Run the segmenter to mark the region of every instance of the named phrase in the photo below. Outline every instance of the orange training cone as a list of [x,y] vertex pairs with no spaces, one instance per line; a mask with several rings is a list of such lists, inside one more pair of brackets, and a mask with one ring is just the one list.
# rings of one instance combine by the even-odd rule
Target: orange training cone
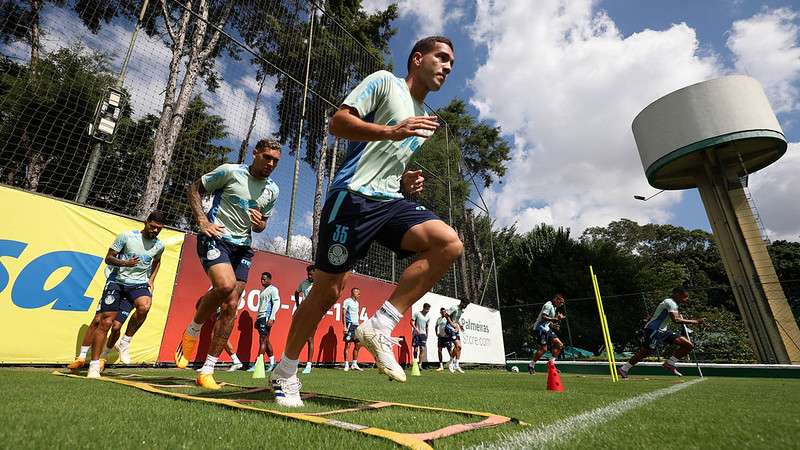
[[551,359],[548,363],[547,391],[548,390],[550,391],[563,392],[564,390],[563,384],[561,383],[560,376],[559,372],[555,369],[555,364]]

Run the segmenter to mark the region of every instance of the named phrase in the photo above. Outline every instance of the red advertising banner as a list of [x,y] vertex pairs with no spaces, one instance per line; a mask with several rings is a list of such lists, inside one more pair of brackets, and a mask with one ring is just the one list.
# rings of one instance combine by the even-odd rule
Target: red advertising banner
[[[253,361],[257,358],[258,346],[258,333],[254,326],[261,287],[260,276],[264,271],[272,273],[272,282],[279,290],[282,303],[269,338],[277,360],[282,354],[295,306],[293,294],[301,281],[305,279],[307,262],[271,253],[256,251],[249,274],[249,278],[239,304],[236,321],[229,340],[241,361]],[[178,345],[183,332],[192,319],[197,301],[210,287],[210,283],[201,265],[196,252],[196,235],[187,234],[184,243],[176,283],[158,358],[158,362],[173,362],[173,354]],[[373,314],[391,294],[394,285],[354,273],[349,279],[342,296],[318,325],[314,341],[313,362],[343,362],[343,321],[341,304],[349,295],[351,288],[358,287],[361,291],[360,304],[362,321]],[[395,350],[400,364],[407,364],[411,362],[410,316],[404,318],[392,334],[404,337],[402,345]],[[204,326],[195,356],[195,361],[204,361],[215,319],[212,317]],[[361,350],[358,358],[360,362],[373,362],[372,356],[365,350]],[[230,361],[229,355],[224,350],[219,361]],[[300,360],[306,361],[306,348],[301,351]]]

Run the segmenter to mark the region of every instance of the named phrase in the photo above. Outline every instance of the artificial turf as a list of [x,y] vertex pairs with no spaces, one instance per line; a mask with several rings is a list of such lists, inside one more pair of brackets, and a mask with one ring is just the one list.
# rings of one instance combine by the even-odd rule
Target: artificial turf
[[[3,423],[0,434],[4,448],[187,448],[275,446],[281,448],[392,448],[392,443],[362,434],[203,403],[172,399],[120,385],[51,375],[52,369],[1,368]],[[800,379],[707,378],[709,379],[630,411],[597,427],[559,438],[554,446],[561,448],[637,448],[667,445],[678,448],[796,448],[800,439]],[[462,375],[424,371],[422,377],[410,377],[406,384],[389,382],[371,369],[362,373],[316,368],[310,375],[302,376],[303,390],[352,397],[494,413],[518,418],[536,428],[621,400],[686,381],[671,376],[639,378],[613,384],[605,377],[562,374],[565,393],[546,392],[544,376],[499,371],[475,370]],[[374,411],[362,411],[335,415],[335,419],[402,432],[423,432],[478,418],[449,413],[392,407]],[[435,448],[459,448],[502,441],[506,435],[530,430],[513,424],[490,429],[474,431],[435,441]],[[194,372],[175,369],[109,369],[109,373],[193,378]],[[249,373],[217,373],[218,380],[250,386],[264,386],[264,380],[252,380]],[[321,411],[344,408],[352,405],[324,399],[310,399],[304,411]],[[257,407],[278,409],[263,392],[250,395]],[[179,391],[207,396],[223,396],[233,388],[214,393],[195,388],[184,388]]]

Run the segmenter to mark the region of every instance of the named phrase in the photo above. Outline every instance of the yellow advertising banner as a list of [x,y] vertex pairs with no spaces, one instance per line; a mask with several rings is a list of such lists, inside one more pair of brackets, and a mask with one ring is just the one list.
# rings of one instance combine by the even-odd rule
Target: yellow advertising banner
[[[75,357],[88,325],[94,316],[106,281],[104,257],[115,238],[120,232],[143,229],[142,222],[33,194],[0,186],[0,318],[0,363],[67,363]],[[164,228],[159,236],[165,247],[154,287],[152,307],[145,322],[133,338],[129,351],[132,363],[156,362],[171,300],[184,234]],[[109,363],[114,361],[115,353],[111,353]]]

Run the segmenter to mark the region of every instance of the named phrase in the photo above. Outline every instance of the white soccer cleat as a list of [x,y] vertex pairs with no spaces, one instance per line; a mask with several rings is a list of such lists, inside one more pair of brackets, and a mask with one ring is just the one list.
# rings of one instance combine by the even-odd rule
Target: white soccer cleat
[[671,364],[667,361],[665,361],[662,365],[663,368],[667,371],[679,377],[683,377],[682,373],[679,372],[675,366]]
[[464,370],[461,369],[460,366],[456,366],[455,369],[457,372],[462,374],[465,373]]
[[347,365],[345,365],[343,370],[346,372],[348,372],[350,369],[349,365],[345,364]]
[[304,405],[300,395],[302,384],[295,374],[288,378],[275,378],[271,380],[272,390],[276,403],[281,406],[292,408],[303,407]]
[[242,368],[243,366],[243,364],[239,363],[234,363],[236,364],[232,364],[227,370],[229,372],[233,372],[238,370]]
[[399,338],[394,338],[380,331],[376,330],[365,322],[358,327],[355,333],[355,337],[374,357],[378,370],[386,375],[392,380],[402,382],[406,382],[406,375],[402,368],[396,361],[393,351],[393,347],[400,345]]
[[361,371],[363,371],[364,370],[357,365],[359,364],[354,363],[351,367],[352,370]]
[[121,363],[126,365],[131,363],[131,359],[128,351],[129,345],[122,344],[120,341],[115,344],[115,349],[117,350],[119,355],[119,359]]
[[101,374],[99,368],[90,366],[86,377],[94,379],[101,378]]

